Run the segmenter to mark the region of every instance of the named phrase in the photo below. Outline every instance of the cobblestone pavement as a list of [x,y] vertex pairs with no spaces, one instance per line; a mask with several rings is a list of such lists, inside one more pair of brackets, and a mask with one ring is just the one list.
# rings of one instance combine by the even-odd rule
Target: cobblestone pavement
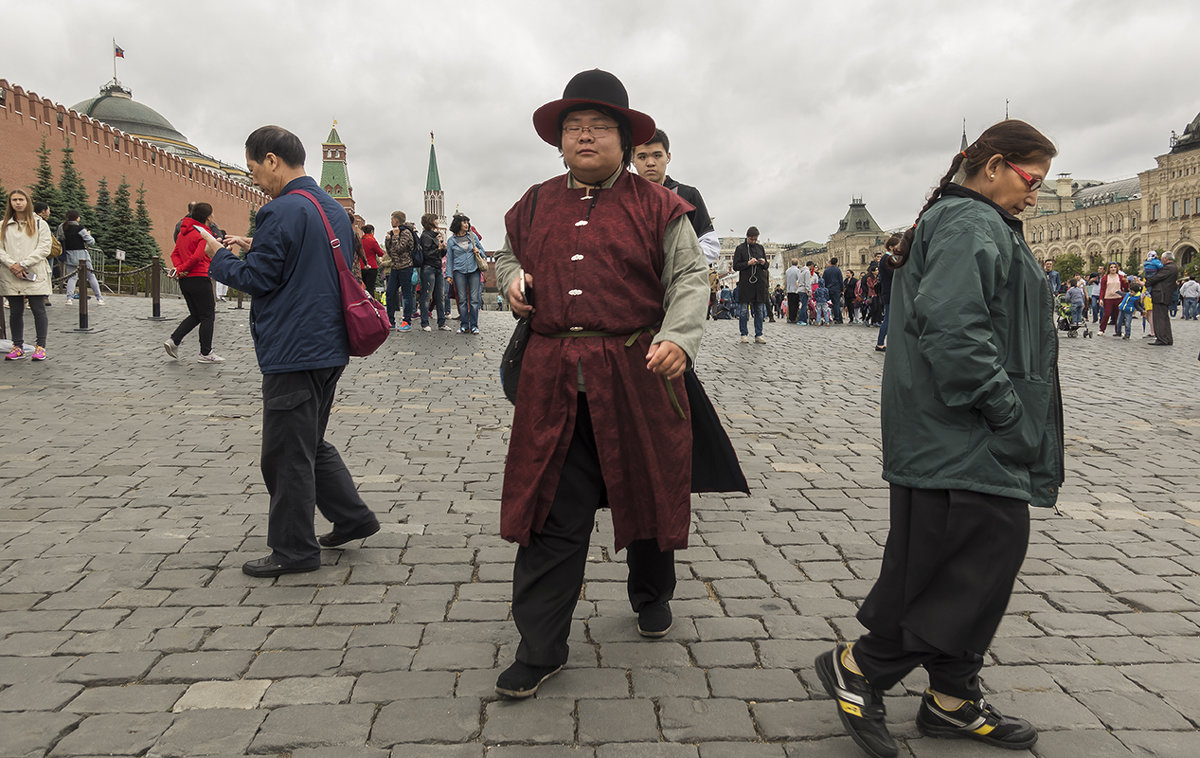
[[[394,335],[378,355],[354,362],[344,377],[329,431],[384,525],[380,535],[325,553],[320,571],[265,581],[245,577],[239,565],[265,552],[266,496],[257,467],[259,379],[242,310],[220,310],[216,344],[224,365],[197,365],[194,334],[175,362],[160,347],[184,308],[177,300],[163,304],[170,322],[150,322],[148,300],[114,297],[92,313],[93,334],[73,333],[61,302],[51,309],[50,361],[0,363],[0,461],[0,756],[258,755],[468,758],[760,758],[857,755],[813,673],[813,656],[861,630],[853,615],[876,574],[887,524],[887,493],[880,471],[876,402],[882,357],[871,350],[875,331],[857,325],[821,329],[770,323],[767,345],[740,345],[734,321],[710,322],[699,370],[727,424],[752,486],[751,496],[696,496],[691,548],[679,554],[675,629],[659,642],[637,636],[607,515],[599,517],[567,668],[530,701],[510,704],[493,696],[494,678],[512,660],[516,639],[508,608],[513,547],[497,538],[499,496],[510,410],[496,382],[496,364],[512,323],[507,314],[484,313],[480,338],[437,332]],[[1059,514],[1038,511],[1025,568],[984,672],[985,687],[999,708],[1029,717],[1043,732],[1029,756],[1200,755],[1200,393],[1196,360],[1200,325],[1175,322],[1177,346],[1169,350],[1106,338],[1062,340],[1069,474]],[[924,675],[914,675],[888,699],[890,722],[906,756],[997,756],[996,749],[920,738],[913,724]]]

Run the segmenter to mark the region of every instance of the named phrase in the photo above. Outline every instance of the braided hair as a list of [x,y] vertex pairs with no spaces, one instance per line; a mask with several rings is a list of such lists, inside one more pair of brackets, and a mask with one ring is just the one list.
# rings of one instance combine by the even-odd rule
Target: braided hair
[[1051,159],[1057,155],[1057,149],[1052,142],[1036,129],[1024,121],[1013,119],[1008,119],[995,124],[983,132],[975,142],[954,156],[949,169],[931,193],[913,225],[905,231],[894,254],[892,266],[897,269],[906,263],[915,237],[915,230],[921,218],[943,195],[948,185],[961,174],[965,178],[973,177],[981,171],[995,155],[1001,155],[1004,159],[1017,163]]

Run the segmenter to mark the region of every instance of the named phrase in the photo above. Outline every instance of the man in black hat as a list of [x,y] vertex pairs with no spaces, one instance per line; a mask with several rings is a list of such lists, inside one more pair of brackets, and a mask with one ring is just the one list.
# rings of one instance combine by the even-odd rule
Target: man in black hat
[[514,663],[499,676],[495,690],[504,697],[528,698],[567,661],[571,616],[580,594],[596,508],[611,508],[617,550],[625,549],[629,567],[628,594],[642,636],[665,637],[673,623],[669,604],[675,588],[673,551],[686,547],[690,521],[692,435],[682,374],[700,346],[708,290],[707,267],[687,213],[693,207],[674,193],[628,171],[633,147],[652,138],[656,126],[648,115],[629,109],[625,87],[610,73],[594,69],[573,77],[561,99],[544,105],[534,113],[534,128],[542,139],[560,150],[569,172],[532,187],[506,215],[506,239],[496,258],[498,282],[516,315],[531,317],[531,333],[522,364],[502,493],[501,535],[519,544],[514,570],[512,613],[521,638]]

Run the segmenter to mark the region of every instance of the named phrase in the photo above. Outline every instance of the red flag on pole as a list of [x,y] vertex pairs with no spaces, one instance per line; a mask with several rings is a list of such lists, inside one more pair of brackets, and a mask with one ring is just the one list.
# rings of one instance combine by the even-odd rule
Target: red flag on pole
[[125,57],[123,49],[114,43],[114,58],[123,58]]

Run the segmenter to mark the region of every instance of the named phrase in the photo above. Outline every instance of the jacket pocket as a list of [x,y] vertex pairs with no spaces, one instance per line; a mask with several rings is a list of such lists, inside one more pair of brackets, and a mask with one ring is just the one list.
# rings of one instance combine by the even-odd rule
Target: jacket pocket
[[1031,464],[1039,458],[1048,421],[1047,417],[1053,386],[1051,382],[1018,378],[1010,378],[1019,405],[1014,421],[1005,427],[992,431],[987,442],[988,448],[996,458],[1023,465]]

